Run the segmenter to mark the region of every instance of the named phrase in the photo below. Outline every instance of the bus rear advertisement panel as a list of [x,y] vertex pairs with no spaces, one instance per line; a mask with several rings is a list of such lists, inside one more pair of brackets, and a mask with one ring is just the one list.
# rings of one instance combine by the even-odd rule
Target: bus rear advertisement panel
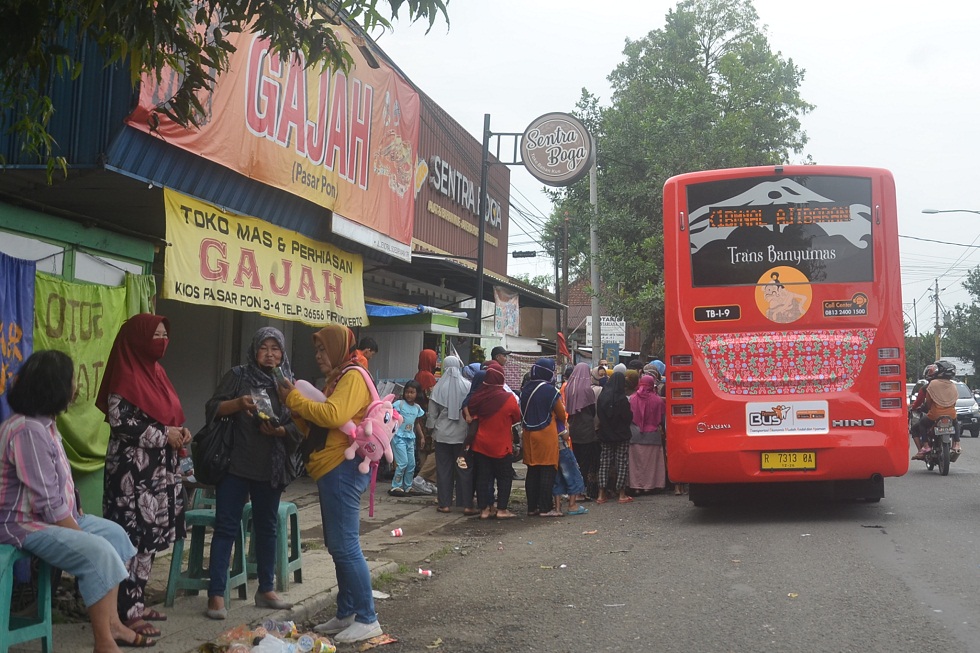
[[894,184],[887,170],[828,166],[783,166],[709,171],[680,175],[667,181],[664,191],[666,353],[668,357],[668,455],[672,480],[695,483],[836,480],[858,480],[905,474],[909,465],[904,393],[904,340]]

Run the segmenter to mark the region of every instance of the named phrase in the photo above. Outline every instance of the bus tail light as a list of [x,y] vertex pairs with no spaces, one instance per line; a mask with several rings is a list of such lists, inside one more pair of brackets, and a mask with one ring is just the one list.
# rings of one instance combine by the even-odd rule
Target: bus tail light
[[673,366],[691,366],[693,363],[693,357],[690,355],[671,355],[670,358],[670,364]]
[[879,383],[880,392],[885,393],[896,392],[900,392],[902,388],[902,384],[897,381],[884,381]]
[[901,409],[903,406],[903,399],[895,397],[884,397],[880,399],[880,407],[883,409]]
[[890,360],[899,358],[899,348],[895,347],[889,347],[887,348],[880,348],[878,351],[878,358],[881,360]]
[[883,365],[879,365],[879,376],[896,376],[900,374],[900,365],[894,364],[885,364]]
[[692,404],[677,404],[671,406],[671,414],[674,416],[690,416],[694,414],[694,408]]
[[693,388],[671,388],[671,399],[689,399],[693,398]]
[[672,371],[671,374],[671,382],[676,383],[689,383],[693,382],[693,371]]

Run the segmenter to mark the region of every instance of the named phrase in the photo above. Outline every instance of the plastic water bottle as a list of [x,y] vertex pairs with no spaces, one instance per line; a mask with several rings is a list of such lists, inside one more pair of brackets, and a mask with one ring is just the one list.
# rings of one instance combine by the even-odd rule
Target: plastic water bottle
[[193,460],[187,449],[182,447],[179,451],[181,475],[190,482],[195,482],[193,475],[193,471],[194,465]]

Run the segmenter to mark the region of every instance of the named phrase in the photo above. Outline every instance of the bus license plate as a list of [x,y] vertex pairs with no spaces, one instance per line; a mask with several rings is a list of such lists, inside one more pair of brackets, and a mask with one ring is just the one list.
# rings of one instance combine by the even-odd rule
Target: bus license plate
[[761,457],[761,470],[816,470],[816,457],[815,452],[809,451],[793,451],[791,452],[762,452]]

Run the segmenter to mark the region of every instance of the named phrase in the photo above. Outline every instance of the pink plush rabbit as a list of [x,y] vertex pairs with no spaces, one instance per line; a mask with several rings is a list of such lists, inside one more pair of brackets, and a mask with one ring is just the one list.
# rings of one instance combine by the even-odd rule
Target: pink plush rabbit
[[372,395],[372,401],[369,405],[360,424],[349,421],[338,429],[349,437],[350,445],[345,451],[345,459],[352,460],[357,455],[364,458],[357,468],[363,473],[372,472],[369,510],[369,516],[373,517],[374,507],[374,492],[379,461],[383,457],[390,463],[393,459],[391,440],[404,418],[393,408],[394,395],[390,394],[383,398],[379,398],[373,381],[367,371],[357,365],[347,369],[357,370],[361,373]]

